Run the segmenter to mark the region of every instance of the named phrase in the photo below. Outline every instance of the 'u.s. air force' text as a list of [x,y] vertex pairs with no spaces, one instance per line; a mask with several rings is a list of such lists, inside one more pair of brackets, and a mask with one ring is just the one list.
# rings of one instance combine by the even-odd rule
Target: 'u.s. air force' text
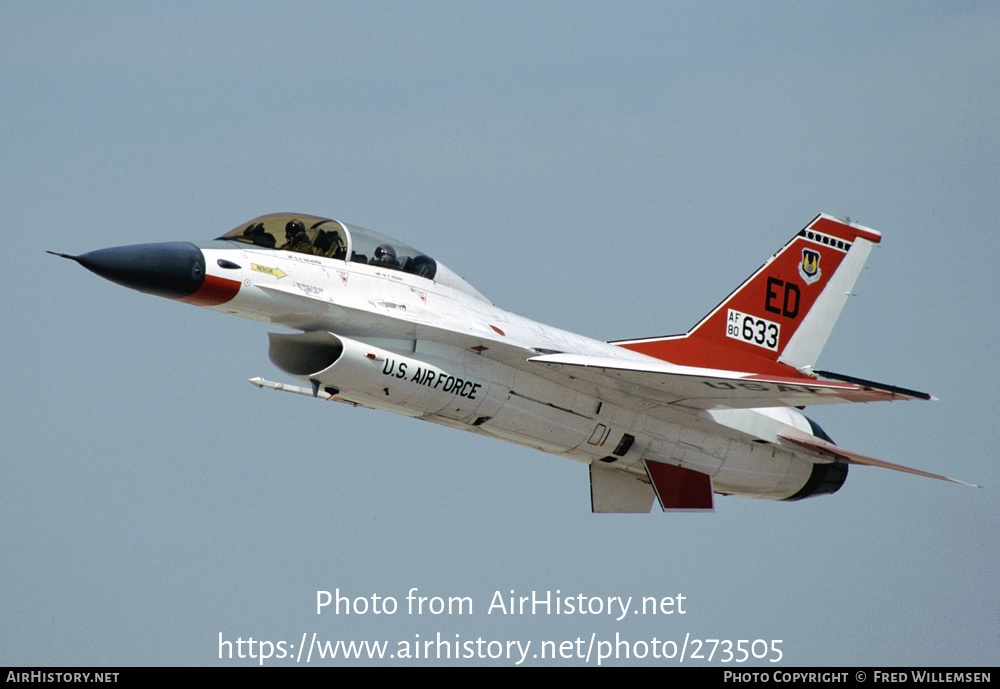
[[420,366],[411,374],[408,370],[407,362],[402,361],[398,362],[387,358],[384,363],[382,373],[387,376],[403,379],[408,378],[410,382],[471,399],[476,399],[475,393],[481,388],[482,384],[456,377],[428,366]]

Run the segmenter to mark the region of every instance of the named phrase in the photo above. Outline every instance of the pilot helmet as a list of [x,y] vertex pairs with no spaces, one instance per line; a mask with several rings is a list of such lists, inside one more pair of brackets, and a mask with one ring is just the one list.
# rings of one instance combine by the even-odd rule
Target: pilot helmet
[[305,233],[305,225],[300,219],[293,219],[286,224],[285,232],[287,240],[291,240],[300,234]]
[[374,256],[377,260],[388,262],[396,262],[396,253],[393,247],[387,244],[384,244],[379,246],[375,249]]

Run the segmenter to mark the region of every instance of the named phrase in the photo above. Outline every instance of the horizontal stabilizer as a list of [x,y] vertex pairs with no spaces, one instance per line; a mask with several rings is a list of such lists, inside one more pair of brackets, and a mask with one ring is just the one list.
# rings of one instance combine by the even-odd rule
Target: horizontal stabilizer
[[714,500],[711,477],[705,474],[678,466],[648,461],[643,462],[655,489],[663,511],[714,511]]
[[592,513],[650,513],[655,496],[652,486],[637,477],[617,469],[609,468],[595,462],[590,465]]
[[789,434],[778,435],[779,437],[801,447],[812,450],[824,455],[849,463],[874,466],[965,485],[975,487],[982,487],[967,482],[880,460],[857,453],[845,450],[831,443],[812,437]]

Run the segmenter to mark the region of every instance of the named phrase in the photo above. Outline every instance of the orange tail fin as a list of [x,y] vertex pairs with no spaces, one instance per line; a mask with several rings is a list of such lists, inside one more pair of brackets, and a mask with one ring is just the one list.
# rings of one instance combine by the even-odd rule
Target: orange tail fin
[[821,214],[795,236],[720,304],[685,335],[614,342],[619,346],[676,364],[773,375],[798,376],[809,375],[873,246],[881,240],[881,235],[874,230],[826,215]]

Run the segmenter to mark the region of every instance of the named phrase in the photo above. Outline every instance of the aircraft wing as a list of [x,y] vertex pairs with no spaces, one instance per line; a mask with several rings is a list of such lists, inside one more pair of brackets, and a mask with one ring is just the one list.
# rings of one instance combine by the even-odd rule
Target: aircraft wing
[[557,353],[538,355],[538,350],[503,334],[503,330],[485,320],[464,322],[460,330],[434,322],[433,314],[425,312],[418,317],[408,311],[393,310],[385,312],[328,303],[286,287],[264,286],[265,291],[281,302],[285,313],[284,325],[305,330],[328,330],[364,339],[377,330],[381,337],[426,340],[462,349],[474,349],[485,356],[525,370],[547,369],[545,376],[573,388],[596,394],[606,392],[623,404],[637,403],[643,407],[661,407],[665,405],[699,410],[799,406],[821,404],[909,399],[932,399],[927,394],[822,371],[829,380],[770,376],[761,374],[684,366],[623,351],[623,357],[577,353]]
[[581,381],[645,399],[652,402],[702,410],[797,406],[837,403],[881,401],[907,399],[933,399],[928,394],[835,374],[826,374],[839,380],[820,380],[809,378],[788,378],[677,365],[652,359],[646,361],[579,354],[560,353],[531,357],[528,361],[548,368],[572,385],[574,381]]

